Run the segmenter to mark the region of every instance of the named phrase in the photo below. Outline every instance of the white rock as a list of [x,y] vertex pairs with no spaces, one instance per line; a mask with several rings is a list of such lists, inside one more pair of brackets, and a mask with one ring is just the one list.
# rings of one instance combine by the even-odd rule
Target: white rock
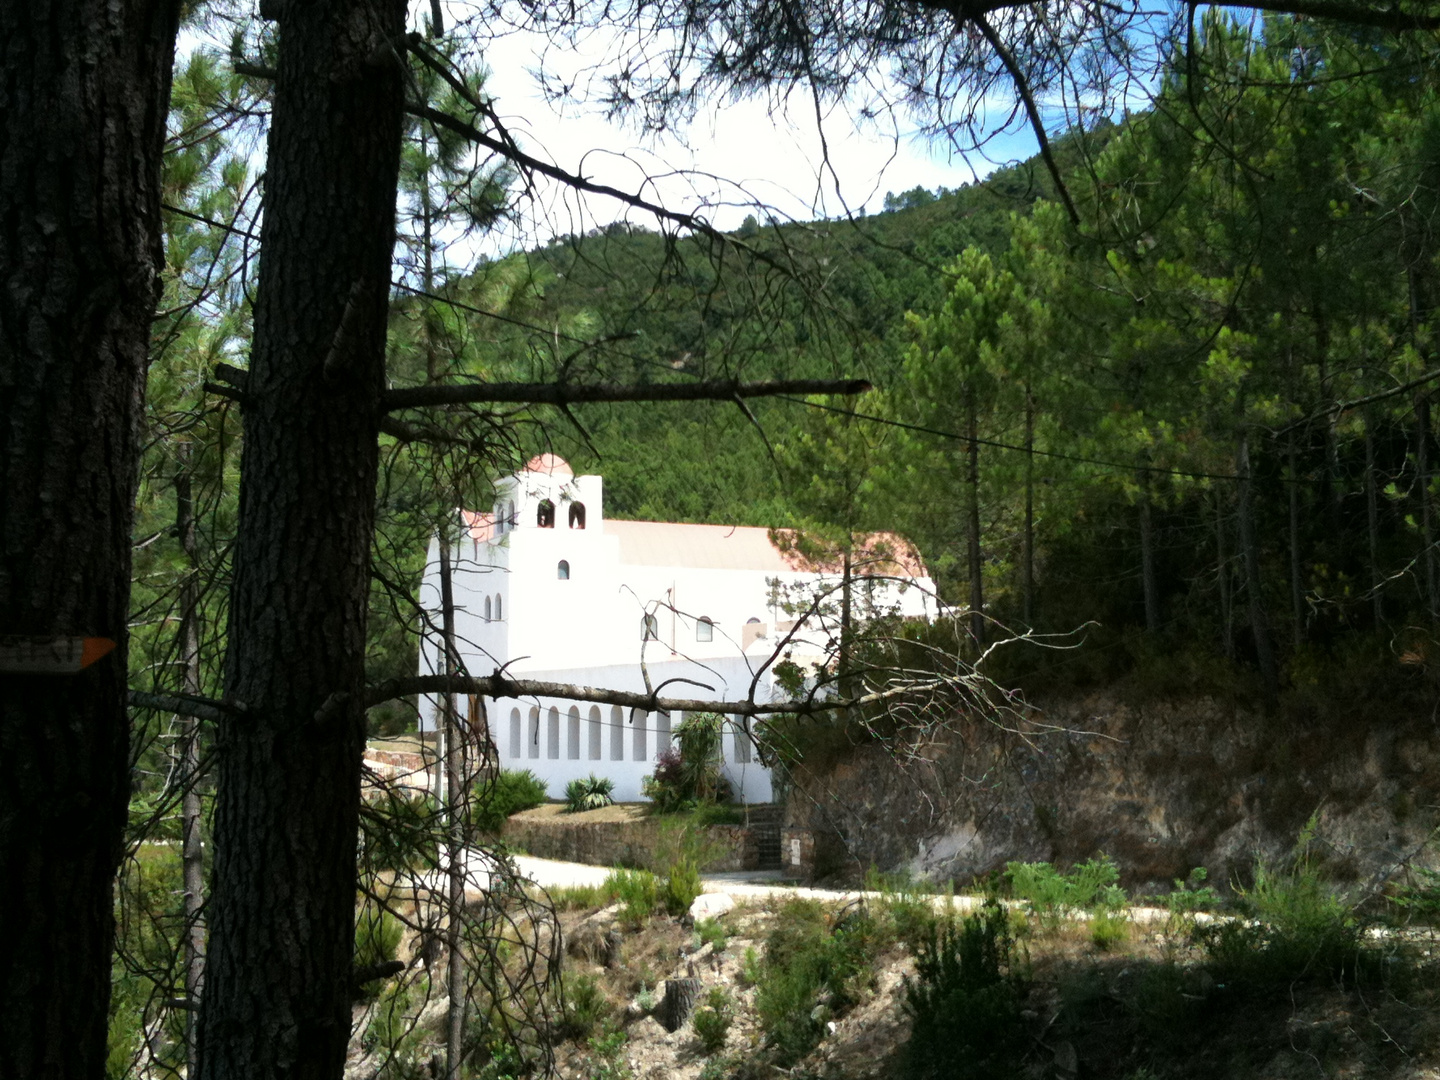
[[704,918],[714,918],[733,910],[736,902],[729,895],[721,893],[709,893],[698,896],[692,903],[688,912],[692,920]]

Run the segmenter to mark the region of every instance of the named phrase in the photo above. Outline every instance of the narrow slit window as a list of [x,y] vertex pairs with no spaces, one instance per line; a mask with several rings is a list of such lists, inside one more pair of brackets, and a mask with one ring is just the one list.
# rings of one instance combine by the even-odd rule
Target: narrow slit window
[[557,566],[557,578],[560,580],[569,580],[571,575],[570,563],[566,560],[560,560]]
[[503,621],[502,606],[502,598],[498,593],[494,599],[494,621]]
[[509,756],[513,759],[520,759],[523,755],[523,743],[522,720],[519,708],[512,708],[510,716],[509,749]]
[[567,752],[566,756],[568,760],[579,760],[581,756],[581,720],[578,707],[572,706],[569,710],[567,716]]
[[492,621],[492,602],[491,598],[487,596],[484,600],[484,619],[487,623]]
[[701,617],[696,624],[696,642],[713,642],[714,625],[711,619],[707,617]]
[[569,507],[568,514],[568,522],[569,528],[583,530],[586,526],[586,510],[584,504],[579,502],[572,502]]
[[552,706],[548,711],[546,740],[547,758],[557,760],[560,756],[560,716],[558,708]]
[[551,500],[547,499],[538,503],[536,523],[538,528],[554,528],[555,522],[555,506]]
[[540,711],[538,707],[532,707],[530,711],[529,720],[528,757],[532,759],[540,758]]

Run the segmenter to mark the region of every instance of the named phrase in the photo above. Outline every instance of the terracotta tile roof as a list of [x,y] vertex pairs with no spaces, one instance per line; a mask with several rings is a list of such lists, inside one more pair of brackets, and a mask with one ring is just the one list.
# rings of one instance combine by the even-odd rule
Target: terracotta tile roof
[[[754,527],[668,523],[606,519],[603,527],[605,534],[619,538],[621,564],[717,569],[754,570],[768,572],[839,572],[842,564],[837,560],[819,560],[802,553],[791,532]],[[869,574],[922,577],[927,573],[915,547],[894,533],[869,534],[852,564],[861,576]]]
[[460,512],[464,528],[471,539],[477,542],[490,539],[494,532],[494,513],[487,512],[481,513],[462,509]]
[[543,473],[555,476],[574,476],[573,471],[567,462],[559,456],[549,453],[543,453],[531,459],[524,467],[523,472]]

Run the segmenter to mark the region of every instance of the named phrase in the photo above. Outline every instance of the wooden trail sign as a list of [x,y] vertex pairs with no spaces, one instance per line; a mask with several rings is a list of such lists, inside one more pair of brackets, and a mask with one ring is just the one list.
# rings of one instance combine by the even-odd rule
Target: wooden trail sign
[[112,639],[96,637],[40,637],[0,636],[0,674],[40,674],[63,675],[76,674],[111,652],[116,644]]

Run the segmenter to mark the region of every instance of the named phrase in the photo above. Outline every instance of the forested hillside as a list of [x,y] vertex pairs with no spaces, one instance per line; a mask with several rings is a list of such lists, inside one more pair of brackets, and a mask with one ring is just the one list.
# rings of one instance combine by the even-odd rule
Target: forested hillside
[[[1064,632],[1095,621],[1091,641],[1165,642],[1236,660],[1274,694],[1292,663],[1313,671],[1330,651],[1390,639],[1418,665],[1437,604],[1432,425],[1435,215],[1440,148],[1434,91],[1398,65],[1356,87],[1355,78],[1391,58],[1380,38],[1344,37],[1281,21],[1250,31],[1214,18],[1189,71],[1173,71],[1156,108],[1066,139],[1057,147],[1081,220],[1068,221],[1037,158],[958,191],[894,195],[879,216],[804,224],[748,223],[736,238],[774,260],[732,275],[716,245],[623,226],[558,241],[485,272],[523,274],[536,288],[524,319],[556,330],[550,355],[505,360],[634,382],[687,376],[864,375],[876,388],[858,398],[729,405],[585,406],[531,434],[525,451],[546,440],[580,468],[606,475],[608,508],[615,516],[846,529],[897,528],[918,542],[952,603],[978,605],[1006,625]],[[837,506],[836,469],[859,474]]]
[[[949,135],[1009,83],[1047,152],[956,190],[892,194],[882,214],[806,223],[755,216],[731,235],[635,193],[626,220],[477,261],[485,229],[521,209],[538,164],[511,142],[487,93],[476,24],[447,27],[438,2],[421,34],[390,0],[273,2],[237,25],[228,53],[195,50],[166,82],[176,11],[157,3],[121,116],[93,107],[105,86],[72,103],[78,130],[135,136],[93,168],[93,206],[56,211],[20,181],[56,147],[53,131],[0,142],[1,342],[6,443],[0,642],[99,637],[115,646],[109,664],[71,680],[5,669],[5,869],[32,887],[17,934],[28,976],[6,984],[16,1075],[341,1076],[363,988],[396,975],[390,889],[424,882],[407,934],[446,946],[447,1076],[544,1073],[566,1014],[554,913],[508,880],[468,907],[459,866],[491,836],[480,740],[451,717],[449,801],[360,785],[365,736],[412,728],[417,693],[505,697],[503,679],[465,670],[453,647],[441,673],[416,679],[421,565],[432,536],[453,537],[457,506],[488,507],[492,481],[547,448],[604,477],[611,516],[787,527],[797,543],[854,555],[859,534],[892,529],[917,543],[955,615],[927,625],[848,619],[814,672],[852,701],[741,702],[767,764],[828,766],[829,751],[893,755],[1026,714],[1023,693],[1132,682],[1149,692],[1239,698],[1265,735],[1216,753],[1190,809],[1209,822],[1247,776],[1326,775],[1287,759],[1317,713],[1335,733],[1363,714],[1423,715],[1433,703],[1440,593],[1436,545],[1435,323],[1440,294],[1440,116],[1432,7],[1320,4],[1333,19],[1176,10],[1164,27],[1135,5],[879,4],[875,22],[814,30],[831,51],[798,59],[784,5],[754,4],[734,30],[744,55],[679,34],[673,75],[635,92],[661,121],[710,94],[816,80],[841,98],[885,56],[930,134]],[[1048,136],[1031,92],[1079,96],[1078,121]],[[69,217],[98,285],[46,247]],[[39,42],[90,24],[4,14]],[[399,1076],[409,1031],[365,1029]],[[69,1026],[86,1029],[65,1063],[34,1067]],[[1432,787],[1394,783],[1396,821]],[[1031,37],[1071,19],[1077,36],[1040,48]],[[1175,738],[1165,777],[1197,772]],[[35,299],[28,283],[51,277],[64,297]],[[1330,792],[1274,784],[1295,805]],[[670,13],[679,30],[706,4]],[[674,709],[655,693],[633,707]],[[39,108],[0,110],[15,125]]]

